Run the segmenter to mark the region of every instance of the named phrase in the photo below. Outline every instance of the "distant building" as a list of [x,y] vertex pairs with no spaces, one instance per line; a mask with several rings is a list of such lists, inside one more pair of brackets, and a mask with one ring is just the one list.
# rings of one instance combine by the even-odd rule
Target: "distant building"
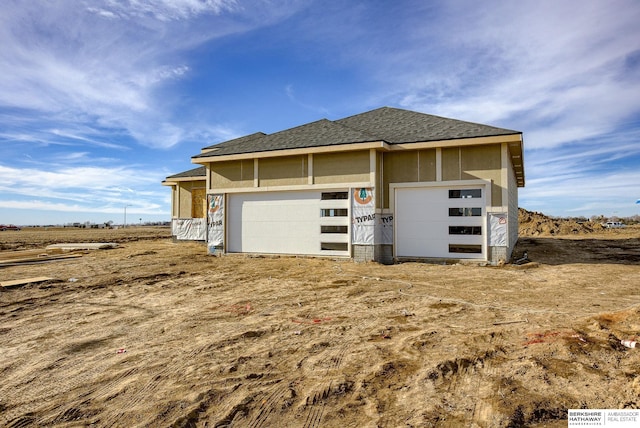
[[204,148],[191,160],[202,167],[167,177],[163,184],[172,187],[172,212],[173,234],[179,239],[205,240],[211,253],[294,254],[320,256],[340,256],[384,262],[407,259],[470,259],[495,262],[509,259],[518,237],[518,188],[524,186],[523,141],[521,132],[399,109],[384,107],[335,121],[325,119],[271,134],[257,133]]

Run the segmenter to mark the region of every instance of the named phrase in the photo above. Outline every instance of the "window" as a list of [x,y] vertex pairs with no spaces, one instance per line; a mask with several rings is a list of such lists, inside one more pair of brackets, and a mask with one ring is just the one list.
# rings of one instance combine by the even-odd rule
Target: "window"
[[321,228],[321,233],[335,233],[344,234],[348,233],[348,226],[344,225],[345,226],[339,225],[322,225]]
[[449,216],[452,217],[456,217],[477,216],[481,216],[482,214],[482,208],[476,207],[478,208],[449,208]]
[[449,199],[456,199],[463,198],[461,199],[474,198],[481,198],[482,194],[481,189],[458,189],[454,190],[449,190]]
[[482,226],[449,226],[449,235],[482,235]]
[[323,243],[325,242],[321,243],[321,250],[338,251],[348,251],[348,243]]
[[348,215],[348,209],[346,208],[322,208],[321,211],[321,217],[347,217]]
[[321,200],[347,200],[348,198],[348,192],[323,192],[321,195]]
[[453,244],[449,244],[449,252],[452,253],[476,254],[482,253],[482,245],[475,245]]

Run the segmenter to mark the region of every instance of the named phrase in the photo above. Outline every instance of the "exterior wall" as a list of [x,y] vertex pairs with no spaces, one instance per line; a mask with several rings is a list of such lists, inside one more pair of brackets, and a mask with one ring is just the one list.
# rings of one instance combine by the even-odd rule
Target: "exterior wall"
[[177,218],[191,218],[191,192],[192,182],[180,182],[177,187],[178,187],[178,207]]
[[419,177],[418,181],[425,182],[436,181],[436,149],[431,149],[429,150],[422,150],[418,152],[419,160]]
[[308,183],[308,156],[293,156],[269,158],[260,159],[258,165],[258,179],[260,187],[284,186],[289,185],[302,185]]
[[172,185],[171,188],[171,218],[175,218],[179,217],[178,214],[179,205],[178,190],[178,186],[176,185]]
[[491,206],[502,206],[502,186],[507,184],[501,183],[502,179],[501,156],[501,145],[495,144],[493,145],[488,145],[464,147],[460,148],[461,178],[464,180],[477,178],[487,180],[491,180],[492,184],[491,193],[492,195]]
[[384,182],[384,176],[381,172],[383,171],[384,157],[384,153],[380,152],[376,152],[376,168],[375,166],[377,172],[375,186],[375,201],[376,205],[375,207],[378,211],[384,207],[384,191],[385,187]]
[[382,191],[380,192],[383,200],[380,208],[389,208],[389,202],[390,198],[389,189],[389,183],[427,182],[436,180],[436,149],[400,152],[383,153],[382,168],[378,171],[382,171]]
[[450,148],[442,148],[442,180],[445,181],[461,180],[460,150],[460,147],[454,147]]
[[353,259],[357,262],[363,262],[374,261],[375,259],[374,249],[374,245],[367,245],[353,244],[352,247]]
[[205,182],[200,180],[198,181],[188,181],[178,182],[175,187],[174,206],[172,212],[173,218],[204,218],[206,214],[205,190]]
[[206,201],[206,191],[205,187],[195,187],[192,189],[191,214],[191,218],[205,218],[207,210]]
[[[491,182],[491,200],[487,202],[487,209],[496,212],[508,212],[508,247],[487,247],[487,257],[490,261],[507,260],[517,239],[517,186],[515,174],[509,158],[506,162],[509,166],[508,174],[504,173],[503,145],[499,144],[486,145],[372,152],[368,150],[345,152],[334,152],[216,162],[209,163],[209,193],[250,192],[256,189],[268,187],[269,192],[283,186],[286,190],[335,188],[343,184],[346,188],[369,185],[374,192],[376,218],[383,215],[394,215],[389,212],[391,197],[389,184],[394,183],[429,183],[483,180]],[[377,240],[373,245],[351,244],[352,257],[357,261],[376,261],[387,264],[393,261],[393,246]],[[186,182],[176,185],[177,217],[188,217],[192,214],[189,210],[196,209],[190,200],[192,188]]]
[[314,184],[324,184],[343,183],[364,182],[369,181],[370,159],[369,151],[357,151],[352,152],[317,154],[313,154],[313,180]]
[[491,264],[495,265],[503,261],[508,261],[510,256],[509,253],[509,247],[497,246],[488,247],[488,260]]
[[369,262],[374,261],[383,264],[394,264],[393,253],[393,246],[391,245],[378,244],[372,245],[362,245],[352,244],[353,258],[355,262]]
[[488,145],[445,148],[442,149],[442,181],[459,180],[482,179],[492,181],[492,197],[491,206],[502,206],[502,191],[501,156],[501,146],[498,144]]
[[209,164],[210,176],[210,185],[212,189],[227,188],[232,188],[251,187],[254,183],[254,164],[253,160],[238,160],[236,161],[230,161],[211,163]]
[[210,192],[223,192],[228,189],[249,189],[257,187],[304,186],[317,186],[343,184],[348,187],[351,183],[368,183],[371,177],[370,172],[370,152],[365,150],[346,152],[275,157],[217,162],[209,163]]
[[505,260],[509,260],[511,256],[518,239],[519,230],[518,213],[518,190],[516,178],[514,170],[510,161],[509,160],[508,183],[508,193],[509,197],[508,206],[508,217],[509,221],[508,224],[509,246],[508,253],[505,258]]

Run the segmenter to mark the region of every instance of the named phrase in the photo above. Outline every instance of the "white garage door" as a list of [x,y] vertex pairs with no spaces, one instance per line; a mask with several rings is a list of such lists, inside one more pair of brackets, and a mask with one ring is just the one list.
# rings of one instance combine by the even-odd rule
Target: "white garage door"
[[469,186],[467,187],[445,187],[395,188],[395,251],[397,257],[452,258],[462,259],[471,258],[484,259],[486,251],[485,186]]
[[228,236],[227,251],[253,253],[319,255],[349,255],[348,192],[328,192],[311,191],[307,192],[265,192],[242,194],[230,194],[227,214]]

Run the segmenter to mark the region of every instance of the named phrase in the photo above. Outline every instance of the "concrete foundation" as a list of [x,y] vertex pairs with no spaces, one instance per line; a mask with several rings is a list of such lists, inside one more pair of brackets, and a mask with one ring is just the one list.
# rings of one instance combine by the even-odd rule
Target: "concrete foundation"
[[384,264],[393,264],[393,245],[358,245],[354,244],[352,247],[353,253],[353,258],[355,262],[364,262],[373,261]]

